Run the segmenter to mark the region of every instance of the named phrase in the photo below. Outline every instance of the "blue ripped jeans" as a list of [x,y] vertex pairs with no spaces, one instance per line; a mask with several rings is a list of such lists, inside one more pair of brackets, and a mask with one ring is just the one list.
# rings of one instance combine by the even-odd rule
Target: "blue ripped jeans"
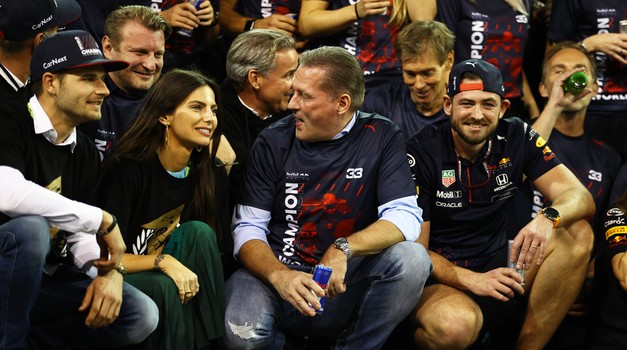
[[349,262],[345,280],[347,291],[327,301],[323,313],[314,317],[304,317],[286,301],[282,299],[274,289],[243,269],[236,271],[227,282],[227,305],[225,325],[225,340],[228,349],[282,349],[285,338],[284,333],[306,336],[336,336],[335,349],[380,349],[392,331],[414,308],[417,304],[431,270],[431,262],[427,252],[421,245],[413,242],[401,242],[390,247],[375,255],[352,258]]

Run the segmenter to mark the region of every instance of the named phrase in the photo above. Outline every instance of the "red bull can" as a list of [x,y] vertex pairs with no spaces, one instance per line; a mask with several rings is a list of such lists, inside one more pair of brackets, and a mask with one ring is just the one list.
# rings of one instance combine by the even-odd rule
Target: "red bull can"
[[[327,289],[328,285],[332,272],[332,268],[321,265],[315,265],[313,273],[313,280],[323,289]],[[318,299],[321,306],[320,310],[316,310],[316,314],[321,314],[324,310],[326,299],[326,294],[320,298],[314,293],[314,294]]]

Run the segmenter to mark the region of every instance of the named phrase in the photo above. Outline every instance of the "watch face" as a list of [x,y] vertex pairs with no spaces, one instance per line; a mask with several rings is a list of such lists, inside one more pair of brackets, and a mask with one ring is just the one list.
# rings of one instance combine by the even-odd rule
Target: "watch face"
[[547,207],[546,209],[545,207],[543,214],[548,218],[554,221],[560,216],[558,211],[555,209],[551,207]]

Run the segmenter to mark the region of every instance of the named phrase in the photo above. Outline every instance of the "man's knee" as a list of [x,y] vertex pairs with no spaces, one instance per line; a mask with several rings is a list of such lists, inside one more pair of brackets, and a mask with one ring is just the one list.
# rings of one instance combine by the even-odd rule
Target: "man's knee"
[[421,341],[422,337],[428,338],[430,343],[430,348],[441,349],[463,349],[467,348],[477,340],[482,324],[482,316],[479,310],[473,310],[461,308],[448,315],[451,317],[443,317],[438,320],[424,325],[416,330],[415,337],[417,342]]
[[404,276],[408,284],[422,287],[429,276],[431,271],[431,261],[425,248],[420,244],[413,242],[400,242],[388,248],[387,253],[389,257],[392,257],[394,263],[389,265],[391,269],[394,268],[397,274]]
[[435,349],[463,349],[468,347],[476,341],[483,324],[483,316],[480,307],[466,295],[450,287],[439,285],[433,285],[426,288],[413,316],[412,321],[419,326],[414,333],[414,338],[417,344],[424,348]]
[[48,221],[44,218],[40,216],[24,216],[13,219],[0,227],[0,233],[10,235],[15,244],[15,248],[19,250],[19,254],[30,259],[43,262],[49,250],[50,244],[50,227]]
[[272,345],[273,348],[282,338],[277,334],[275,298],[280,298],[263,283],[243,268],[234,273],[227,282],[226,291],[227,308],[225,314],[225,341],[227,349],[252,349],[261,348]]
[[227,317],[225,320],[225,341],[227,349],[255,349],[265,347],[273,342],[274,330],[274,325],[272,320],[268,319],[263,319],[256,321],[239,321],[229,318],[227,313]]
[[125,318],[125,320],[119,320],[124,323],[123,330],[119,334],[118,340],[120,345],[127,345],[138,344],[144,340],[157,328],[159,320],[159,309],[155,302],[148,296],[129,284],[124,284],[123,304],[124,312],[120,316]]

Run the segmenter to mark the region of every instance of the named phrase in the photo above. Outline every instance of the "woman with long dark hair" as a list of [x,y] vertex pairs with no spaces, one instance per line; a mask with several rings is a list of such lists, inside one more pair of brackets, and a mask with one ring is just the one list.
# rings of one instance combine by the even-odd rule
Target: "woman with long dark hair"
[[119,142],[112,154],[103,164],[103,174],[100,190],[101,206],[116,216],[128,250],[122,261],[128,272],[127,281],[154,299],[160,309],[159,327],[143,344],[150,349],[195,349],[207,346],[211,340],[223,336],[224,304],[224,278],[216,234],[219,230],[216,199],[216,189],[227,185],[215,183],[220,169],[216,167],[215,157],[221,134],[217,114],[216,94],[217,86],[202,74],[192,71],[174,70],[164,75],[153,87],[139,116]]

